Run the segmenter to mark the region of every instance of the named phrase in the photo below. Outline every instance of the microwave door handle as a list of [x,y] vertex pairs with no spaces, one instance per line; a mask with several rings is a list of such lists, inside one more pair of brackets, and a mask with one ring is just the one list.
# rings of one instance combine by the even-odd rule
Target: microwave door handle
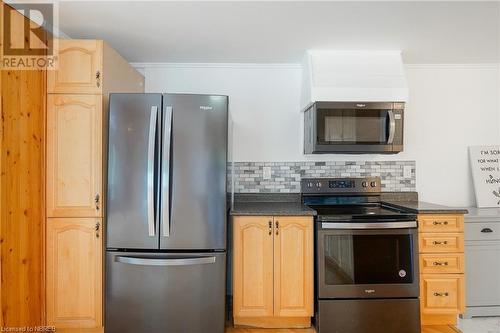
[[163,237],[170,237],[170,180],[170,171],[171,167],[170,162],[171,139],[172,131],[172,125],[173,107],[168,105],[165,109],[163,125],[163,133],[162,156],[162,166],[161,175],[162,179],[161,184],[161,212],[162,234]]
[[387,141],[387,144],[392,144],[394,140],[396,123],[395,120],[395,118],[393,110],[388,110],[389,124],[389,133]]
[[148,234],[150,237],[154,237],[156,232],[155,227],[154,189],[155,169],[154,170],[155,158],[155,152],[156,148],[155,146],[156,136],[157,118],[157,114],[158,106],[152,106],[150,113],[150,119],[148,139],[148,149],[147,156],[148,154],[147,171],[147,218]]

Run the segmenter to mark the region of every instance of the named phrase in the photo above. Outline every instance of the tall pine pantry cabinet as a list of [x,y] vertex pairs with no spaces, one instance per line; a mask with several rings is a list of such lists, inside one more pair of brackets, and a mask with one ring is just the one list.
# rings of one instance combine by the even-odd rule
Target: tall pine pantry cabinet
[[144,92],[144,77],[106,43],[101,40],[60,40],[58,70],[47,72],[46,166],[46,323],[57,328],[92,328],[101,327],[103,323],[103,239],[105,200],[107,117],[109,92]]

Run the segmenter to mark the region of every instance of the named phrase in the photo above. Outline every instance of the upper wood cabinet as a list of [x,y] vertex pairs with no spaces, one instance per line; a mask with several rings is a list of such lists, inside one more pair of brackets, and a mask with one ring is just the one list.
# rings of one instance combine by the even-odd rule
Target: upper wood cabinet
[[102,92],[103,41],[99,40],[59,40],[58,69],[48,73],[48,93],[79,93],[98,94]]
[[47,324],[58,327],[76,327],[80,328],[89,327],[89,328],[102,326],[102,246],[101,219],[85,218],[56,218],[47,220],[46,242],[47,250],[46,256],[47,264],[46,288],[47,298]]
[[47,102],[47,197],[47,217],[102,217],[102,98],[98,95],[49,95]]
[[256,216],[252,217],[236,218],[233,231],[234,239],[234,276],[233,313],[235,317],[248,316],[260,317],[273,316],[273,217]]
[[313,315],[313,246],[312,242],[313,236],[312,223],[310,219],[299,217],[274,217],[274,224],[275,228],[274,251],[274,315],[282,317],[306,317]]
[[234,251],[233,264],[234,269],[233,282],[233,308],[234,324],[239,325],[247,325],[259,327],[305,327],[310,326],[310,318],[313,314],[313,222],[311,217],[299,216],[274,217],[270,216],[238,216],[233,219],[233,247]]
[[57,70],[48,71],[48,93],[106,94],[114,92],[144,92],[144,77],[139,73],[124,59],[113,49],[106,43],[101,40],[72,40],[60,39],[59,44]]

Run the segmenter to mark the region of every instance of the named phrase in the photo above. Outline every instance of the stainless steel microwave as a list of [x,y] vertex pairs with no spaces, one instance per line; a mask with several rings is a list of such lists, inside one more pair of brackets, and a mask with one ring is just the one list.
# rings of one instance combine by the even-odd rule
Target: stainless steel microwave
[[367,153],[376,153],[389,154],[403,151],[403,131],[404,109],[405,103],[401,102],[314,102],[304,110],[304,154],[336,153],[352,153],[356,154]]

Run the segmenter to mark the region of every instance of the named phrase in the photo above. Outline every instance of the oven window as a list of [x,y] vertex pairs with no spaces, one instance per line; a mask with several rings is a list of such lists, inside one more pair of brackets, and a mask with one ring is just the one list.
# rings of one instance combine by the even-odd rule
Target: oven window
[[318,130],[318,140],[320,144],[353,144],[357,143],[366,144],[377,144],[386,143],[388,139],[389,118],[387,110],[364,110],[342,109],[319,109],[317,113]]
[[324,264],[325,284],[330,285],[375,284],[387,284],[412,283],[413,279],[412,258],[412,235],[324,235]]

